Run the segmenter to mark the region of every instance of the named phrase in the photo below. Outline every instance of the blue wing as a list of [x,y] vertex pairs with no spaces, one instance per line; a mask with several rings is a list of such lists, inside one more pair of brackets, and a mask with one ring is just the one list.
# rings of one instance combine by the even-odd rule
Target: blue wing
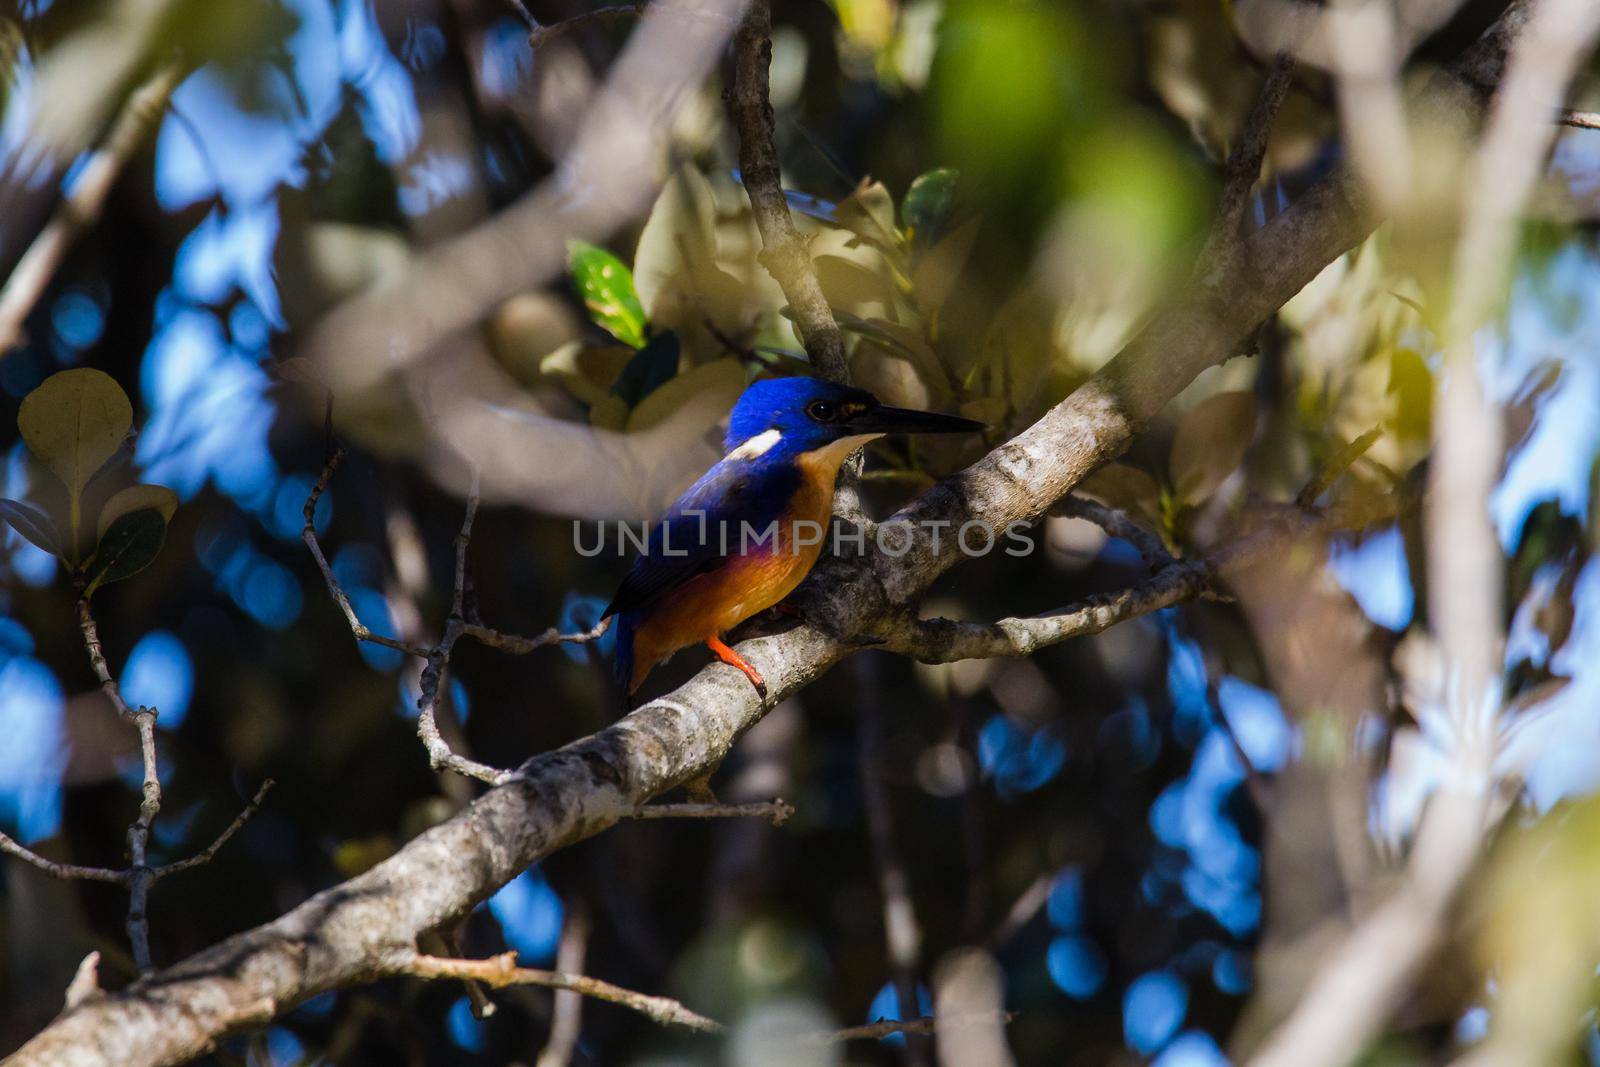
[[723,460],[709,470],[676,501],[649,535],[645,553],[638,557],[607,608],[605,616],[643,611],[699,576],[716,569],[730,557],[739,555],[741,524],[747,522],[759,530],[778,518],[800,485],[800,471],[790,462],[759,463],[746,460]]

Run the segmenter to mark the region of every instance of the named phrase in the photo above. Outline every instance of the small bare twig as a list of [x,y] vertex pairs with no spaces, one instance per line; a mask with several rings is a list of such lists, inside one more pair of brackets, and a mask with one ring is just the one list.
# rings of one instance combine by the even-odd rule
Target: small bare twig
[[314,525],[315,510],[346,452],[330,439],[326,462],[305,503],[302,538],[321,571],[330,594],[343,613],[355,639],[391,648],[425,661],[419,679],[418,732],[434,769],[443,769],[493,785],[509,780],[513,773],[483,764],[456,753],[441,734],[436,717],[444,675],[453,649],[461,637],[469,636],[488,646],[519,655],[556,643],[584,643],[598,639],[609,627],[609,619],[582,633],[563,634],[553,628],[534,638],[500,632],[465,619],[466,559],[480,498],[478,473],[474,471],[461,526],[454,543],[455,557],[450,614],[439,642],[431,647],[385,637],[371,631],[360,620],[322,550]]
[[88,657],[102,689],[121,718],[133,725],[138,732],[143,770],[139,813],[127,834],[130,861],[128,871],[129,906],[126,924],[136,964],[141,973],[153,968],[149,947],[147,904],[149,889],[155,878],[146,858],[150,831],[161,805],[162,795],[158,772],[154,733],[158,711],[149,707],[130,708],[122,697],[118,684],[110,673],[87,595],[81,595],[77,603],[77,614]]
[[780,798],[769,801],[732,804],[712,803],[688,803],[654,804],[638,808],[625,817],[640,820],[679,818],[702,819],[737,818],[765,818],[775,827],[782,827],[797,809],[792,804]]
[[612,620],[607,617],[587,631],[565,634],[553,627],[533,637],[505,633],[476,623],[465,623],[462,628],[462,636],[470,637],[482,644],[515,655],[521,655],[558,643],[569,643],[582,644],[597,640],[607,632]]
[[1563,108],[1559,113],[1557,121],[1561,125],[1584,129],[1600,129],[1600,113]]
[[1272,126],[1292,81],[1295,60],[1287,54],[1280,54],[1273,63],[1224,166],[1221,198],[1206,247],[1198,261],[1202,264],[1214,263],[1218,257],[1230,255],[1244,235],[1244,220],[1251,192],[1259,178]]
[[739,144],[741,174],[764,245],[758,259],[779,284],[794,314],[806,351],[821,377],[834,381],[845,381],[847,374],[843,337],[823,292],[811,261],[809,246],[796,229],[781,184],[781,177],[774,140],[774,113],[770,102],[771,18],[768,0],[752,0],[735,38],[735,72],[732,103]]
[[53,217],[33,241],[0,291],[0,355],[22,342],[24,321],[43,295],[70,250],[101,215],[118,176],[154,130],[172,94],[187,75],[189,67],[176,63],[161,68],[129,97],[103,145],[90,155],[69,192],[60,202]]
[[[558,990],[554,997],[553,1017],[548,1040],[535,1063],[535,1067],[568,1067],[581,1030],[582,995],[572,990]],[[558,972],[576,974],[583,972],[590,927],[590,922],[587,911],[581,904],[568,910],[557,950],[556,967]]]
[[275,783],[273,779],[269,778],[264,780],[251,800],[212,843],[194,856],[152,870],[152,880],[157,881],[168,876],[209,863],[215,856],[239,831],[252,816],[257,812]]
[[1137,523],[1123,511],[1081,496],[1070,496],[1053,509],[1051,513],[1063,517],[1084,519],[1099,527],[1108,535],[1128,542],[1133,545],[1147,565],[1154,568],[1171,564],[1174,559],[1159,536]]
[[1017,1018],[1018,1012],[1003,1012],[995,1014],[984,1013],[937,1018],[926,1016],[903,1020],[886,1020],[854,1027],[816,1033],[801,1038],[797,1043],[812,1045],[834,1044],[857,1040],[877,1040],[897,1034],[933,1035],[938,1029],[971,1024],[1008,1023]]
[[0,853],[4,853],[26,862],[53,877],[64,880],[79,880],[98,881],[117,884],[127,884],[127,871],[59,863],[42,857],[7,835],[0,833]]
[[519,985],[535,985],[558,990],[565,990],[618,1005],[640,1013],[658,1023],[705,1033],[722,1033],[725,1029],[722,1024],[690,1010],[678,1001],[668,998],[640,993],[583,975],[518,967],[515,952],[508,952],[484,960],[452,959],[422,955],[413,956],[392,973],[431,979],[479,980],[493,989]]
[[[920,1011],[919,974],[922,933],[915,911],[910,880],[895,834],[885,763],[886,736],[878,674],[879,661],[871,654],[858,657],[854,666],[861,683],[858,717],[859,772],[873,858],[880,890],[889,971],[901,1015]],[[905,1062],[914,1066],[931,1062],[930,1045],[920,1031],[912,1030],[903,1050]]]
[[343,446],[331,446],[327,460],[309,495],[303,510],[304,520],[302,539],[309,549],[323,576],[329,593],[344,614],[356,641],[376,644],[424,659],[428,657],[430,650],[414,644],[393,639],[374,633],[361,622],[344,590],[336,578],[319,542],[314,523],[315,508],[345,456]]

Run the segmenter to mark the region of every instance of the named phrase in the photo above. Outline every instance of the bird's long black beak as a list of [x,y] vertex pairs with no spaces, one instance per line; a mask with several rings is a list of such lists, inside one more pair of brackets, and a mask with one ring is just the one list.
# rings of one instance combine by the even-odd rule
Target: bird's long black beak
[[848,425],[853,434],[920,434],[981,432],[988,428],[985,424],[966,418],[925,411],[878,406],[850,419]]

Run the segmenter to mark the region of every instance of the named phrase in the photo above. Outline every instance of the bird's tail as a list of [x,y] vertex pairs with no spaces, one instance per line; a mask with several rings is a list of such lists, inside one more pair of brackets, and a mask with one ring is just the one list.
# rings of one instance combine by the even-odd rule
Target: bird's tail
[[633,612],[623,612],[616,615],[613,630],[615,637],[613,668],[613,676],[623,692],[625,706],[629,701],[635,659],[635,638],[637,627],[637,618]]

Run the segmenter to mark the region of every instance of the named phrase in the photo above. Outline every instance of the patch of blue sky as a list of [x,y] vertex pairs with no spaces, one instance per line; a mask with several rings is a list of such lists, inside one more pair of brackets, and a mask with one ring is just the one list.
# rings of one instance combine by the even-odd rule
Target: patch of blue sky
[[[387,599],[381,592],[373,588],[361,586],[346,587],[346,591],[358,619],[376,635],[397,640],[400,635]],[[358,646],[361,657],[374,669],[385,672],[397,670],[405,658],[399,651],[369,642],[361,642]]]
[[1202,652],[1198,644],[1183,634],[1177,624],[1179,616],[1175,610],[1169,609],[1159,613],[1157,624],[1166,637],[1168,645],[1167,684],[1174,707],[1174,736],[1185,745],[1193,748],[1209,727],[1211,718],[1208,691],[1208,676]]
[[493,24],[484,35],[481,59],[480,82],[485,95],[493,99],[505,100],[525,91],[525,84],[533,69],[534,57],[529,41],[527,29],[515,19],[506,16]]
[[1219,709],[1251,764],[1257,771],[1276,772],[1284,766],[1290,754],[1294,738],[1293,730],[1274,694],[1229,675],[1218,684]]
[[1410,622],[1414,609],[1414,596],[1403,538],[1397,526],[1390,526],[1357,544],[1335,543],[1329,558],[1329,568],[1336,579],[1355,598],[1367,617],[1377,624],[1396,631],[1403,630]]
[[1171,1040],[1183,1023],[1188,1007],[1188,988],[1183,979],[1172,971],[1163,969],[1145,973],[1133,981],[1124,992],[1123,1003],[1124,1037],[1127,1046],[1142,1054],[1150,1055],[1163,1047]]
[[164,629],[145,634],[132,649],[122,669],[120,683],[125,699],[131,704],[155,707],[159,711],[158,724],[165,729],[179,729],[184,721],[193,696],[195,680],[193,663],[186,648],[177,636]]
[[[1556,254],[1538,277],[1521,277],[1514,286],[1503,344],[1491,339],[1486,346],[1499,357],[1498,392],[1507,398],[1539,363],[1553,358],[1561,361],[1562,377],[1556,389],[1545,398],[1530,438],[1511,464],[1493,500],[1493,510],[1503,543],[1513,541],[1531,507],[1546,498],[1559,498],[1565,511],[1582,515],[1587,507],[1591,466],[1600,437],[1600,369],[1593,354],[1600,349],[1600,308],[1591,297],[1600,282],[1600,260],[1585,246],[1574,242]],[[1566,311],[1576,311],[1575,317],[1566,322]]]
[[304,140],[316,131],[304,124],[285,120],[294,102],[287,85],[279,85],[270,111],[252,111],[242,107],[226,75],[209,65],[192,73],[173,94],[173,110],[163,122],[156,139],[155,194],[159,206],[171,212],[208,198],[218,197],[234,209],[256,204],[272,195],[281,183],[298,184],[302,178],[300,161]]
[[562,900],[539,869],[535,867],[524,871],[490,898],[487,905],[500,924],[507,943],[519,953],[523,963],[537,965],[553,959],[559,941],[564,915]]
[[[55,578],[57,562],[53,556],[29,542],[6,524],[0,531],[0,544],[5,546],[12,572],[25,584],[37,588],[50,584]],[[29,494],[29,469],[25,445],[19,439],[6,456],[2,496],[12,499],[27,499]]]
[[187,500],[214,477],[218,487],[252,509],[269,502],[278,474],[266,440],[275,413],[265,394],[267,375],[255,361],[227,346],[214,314],[191,309],[177,312],[149,344],[141,370],[141,391],[151,413],[136,446],[136,458],[149,480],[168,485]]
[[75,354],[98,341],[103,332],[105,321],[105,310],[100,301],[84,287],[75,285],[66,288],[49,307],[53,338],[65,349]]
[[1213,983],[1219,991],[1232,996],[1241,996],[1248,992],[1253,984],[1253,968],[1251,958],[1246,952],[1231,948],[1224,948],[1213,958],[1211,970]]
[[1055,928],[1065,931],[1078,929],[1084,921],[1085,909],[1083,871],[1075,865],[1065,867],[1058,873],[1051,886],[1046,905],[1047,916]]
[[35,643],[31,633],[18,620],[7,617],[0,617],[0,666],[13,657],[31,655],[35,649]]
[[234,291],[242,292],[275,327],[284,327],[271,261],[281,225],[275,199],[253,201],[227,210],[213,209],[182,243],[175,261],[173,280],[176,291],[198,303],[217,305],[226,301]]
[[447,1016],[447,1028],[451,1041],[458,1047],[468,1052],[475,1053],[481,1052],[487,1047],[487,1028],[485,1023],[474,1015],[468,997],[462,995],[452,1003]]
[[0,159],[9,173],[20,176],[28,173],[27,184],[37,186],[49,173],[49,168],[40,167],[47,157],[37,139],[33,137],[35,123],[38,116],[38,100],[37,67],[31,50],[24,41],[19,46],[7,72],[9,81],[5,110],[0,116]]
[[1190,1030],[1178,1035],[1152,1063],[1150,1067],[1230,1067],[1230,1062],[1211,1035],[1199,1030]]
[[[884,1021],[898,1021],[908,1016],[903,1014],[898,991],[891,981],[884,984],[874,996],[868,1007],[865,1022],[870,1023]],[[913,1017],[924,1017],[933,1014],[932,995],[926,986],[919,984],[916,991],[917,1011]],[[904,1034],[891,1034],[879,1039],[881,1044],[899,1048],[905,1044]]]
[[[558,624],[560,631],[564,633],[586,632],[596,626],[607,605],[607,601],[600,597],[582,594],[570,589],[564,597]],[[607,659],[612,655],[615,643],[615,627],[608,629],[597,642],[586,644],[563,643],[559,646],[564,654],[575,662],[587,662],[591,653]]]
[[274,1026],[267,1031],[265,1042],[268,1057],[272,1067],[292,1067],[305,1062],[305,1047],[296,1035],[286,1027]]
[[346,80],[360,93],[363,103],[360,113],[364,131],[372,142],[378,159],[387,164],[398,163],[414,150],[421,138],[421,119],[411,78],[405,66],[391,52],[377,24],[369,0],[344,0],[339,7],[337,43],[340,67]]
[[422,159],[406,168],[405,179],[397,190],[398,203],[402,211],[411,216],[423,215],[450,201],[468,194],[477,185],[478,177],[472,165],[462,156],[429,151]]
[[978,739],[978,755],[981,768],[995,783],[996,792],[1004,799],[1035,790],[1054,778],[1064,766],[1067,754],[1065,743],[1046,728],[1028,731],[1006,714],[995,714],[980,729]]
[[1046,950],[1046,967],[1052,981],[1067,996],[1077,999],[1086,999],[1095,995],[1104,987],[1110,969],[1105,954],[1094,940],[1086,937],[1069,935],[1054,938]]
[[0,827],[26,844],[54,835],[59,828],[61,813],[61,774],[65,766],[64,695],[58,680],[47,666],[30,656],[11,656],[0,669],[0,722],[6,726],[6,743],[0,747]]
[[1591,561],[1580,575],[1573,596],[1576,609],[1572,633],[1567,643],[1551,658],[1550,668],[1557,674],[1572,677],[1572,683],[1540,705],[1525,712],[1514,727],[1502,756],[1502,769],[1521,772],[1528,795],[1541,812],[1564,799],[1600,789],[1600,722],[1593,712],[1600,699],[1600,617],[1600,564]]

